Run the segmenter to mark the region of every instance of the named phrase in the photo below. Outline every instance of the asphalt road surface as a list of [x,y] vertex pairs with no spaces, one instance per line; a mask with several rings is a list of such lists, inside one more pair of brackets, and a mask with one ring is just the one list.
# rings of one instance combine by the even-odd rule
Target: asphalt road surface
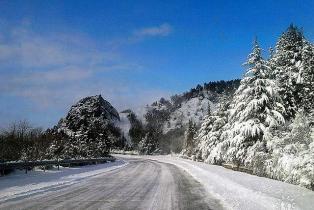
[[175,209],[191,209],[195,210],[210,209],[222,209],[218,201],[210,197],[205,191],[201,184],[191,177],[188,173],[173,165],[156,161],[144,159],[126,159],[130,163],[126,166],[92,178],[87,178],[80,183],[58,189],[54,189],[43,194],[31,195],[27,197],[10,200],[0,204],[0,209],[85,209],[133,209],[143,209],[147,210],[152,209],[160,210]]

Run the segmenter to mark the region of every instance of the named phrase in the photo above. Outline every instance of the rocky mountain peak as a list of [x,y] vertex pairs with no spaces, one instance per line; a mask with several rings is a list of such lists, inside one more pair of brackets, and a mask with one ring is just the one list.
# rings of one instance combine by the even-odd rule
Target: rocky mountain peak
[[69,118],[73,115],[79,114],[82,115],[86,115],[96,117],[101,117],[105,119],[114,120],[119,120],[119,114],[115,108],[107,101],[103,99],[104,98],[100,95],[94,95],[96,96],[92,96],[86,97],[82,99],[74,105],[71,108],[67,117],[68,118]]
[[71,108],[66,117],[60,121],[58,126],[59,128],[64,127],[72,131],[84,130],[89,127],[94,126],[96,123],[102,125],[106,125],[120,120],[119,114],[115,108],[107,101],[103,99],[102,95],[97,95],[86,97],[80,100],[75,104]]

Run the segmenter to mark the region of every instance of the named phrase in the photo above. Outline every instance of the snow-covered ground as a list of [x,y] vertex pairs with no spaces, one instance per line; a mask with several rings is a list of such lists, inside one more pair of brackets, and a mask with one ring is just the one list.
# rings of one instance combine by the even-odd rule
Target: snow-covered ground
[[[75,168],[63,168],[59,171],[55,170],[45,171],[33,171],[25,175],[23,171],[0,178],[0,203],[7,200],[17,198],[22,198],[26,196],[52,191],[81,182],[88,181],[90,177],[100,176],[107,172],[127,165],[128,157],[149,159],[176,165],[187,172],[203,185],[210,195],[221,202],[226,209],[245,210],[257,210],[262,209],[270,210],[274,209],[285,210],[312,210],[314,206],[314,192],[298,186],[266,178],[259,177],[244,173],[226,169],[222,167],[184,159],[173,156],[156,156],[114,155],[122,160],[111,163]],[[124,157],[126,161],[122,161]]]
[[197,162],[180,158],[173,156],[142,156],[142,157],[173,164],[183,169],[193,176],[197,180],[204,185],[207,191],[221,201],[224,206],[228,209],[245,210],[257,210],[261,209],[266,210],[276,209],[283,210],[312,210],[314,207],[314,192],[305,188],[290,184],[266,178],[226,169],[220,166],[206,164],[201,162]]
[[24,171],[17,171],[12,174],[0,178],[0,202],[10,199],[27,196],[32,194],[36,194],[45,192],[57,189],[61,187],[72,185],[79,182],[83,179],[96,176],[111,170],[113,170],[127,165],[127,162],[120,160],[103,164],[84,166],[82,167],[60,168],[59,172],[57,169],[44,171],[40,170],[30,171],[26,175]]

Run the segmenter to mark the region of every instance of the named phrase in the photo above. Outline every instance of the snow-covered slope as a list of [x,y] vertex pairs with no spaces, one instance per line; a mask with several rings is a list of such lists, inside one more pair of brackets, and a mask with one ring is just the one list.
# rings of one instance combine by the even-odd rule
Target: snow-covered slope
[[233,95],[234,91],[238,88],[239,84],[239,80],[232,80],[228,81],[221,81],[205,83],[203,86],[199,85],[191,90],[181,94],[171,96],[170,101],[163,98],[146,107],[146,112],[144,112],[144,116],[148,112],[154,110],[156,111],[151,113],[153,113],[157,119],[160,113],[160,119],[163,123],[163,133],[166,134],[170,131],[183,128],[185,129],[190,119],[191,120],[199,127],[208,113],[208,106],[210,106],[210,111],[214,112],[217,108],[222,99],[227,100]]
[[209,105],[211,110],[215,110],[217,104],[212,102],[207,98],[200,97],[196,97],[189,100],[182,102],[181,106],[171,113],[168,121],[165,123],[164,128],[164,133],[166,133],[174,129],[179,128],[188,124],[189,120],[191,120],[197,124],[198,125],[200,125],[208,111],[207,112],[208,108]]
[[[219,105],[224,101],[229,101],[235,91],[239,85],[239,80],[231,80],[229,81],[221,81],[206,83],[202,86],[200,84],[188,91],[178,95],[174,95],[167,99],[162,98],[158,101],[146,106],[143,116],[143,123],[146,128],[145,132],[154,138],[152,145],[156,145],[161,152],[165,154],[167,153],[174,152],[179,153],[183,149],[184,135],[190,121],[197,128],[199,128],[204,119],[204,117],[210,113],[215,111]],[[142,119],[141,115],[138,119]]]

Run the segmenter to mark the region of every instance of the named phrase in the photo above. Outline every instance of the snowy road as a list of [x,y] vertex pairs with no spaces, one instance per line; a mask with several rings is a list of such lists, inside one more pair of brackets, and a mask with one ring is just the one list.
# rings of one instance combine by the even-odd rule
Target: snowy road
[[89,177],[71,185],[63,186],[59,188],[53,188],[42,193],[38,193],[6,200],[0,204],[0,209],[162,209],[221,209],[219,202],[208,195],[202,185],[186,172],[174,165],[151,160],[134,158],[125,158],[129,163],[125,167],[117,168],[116,170],[108,171],[95,177]]

